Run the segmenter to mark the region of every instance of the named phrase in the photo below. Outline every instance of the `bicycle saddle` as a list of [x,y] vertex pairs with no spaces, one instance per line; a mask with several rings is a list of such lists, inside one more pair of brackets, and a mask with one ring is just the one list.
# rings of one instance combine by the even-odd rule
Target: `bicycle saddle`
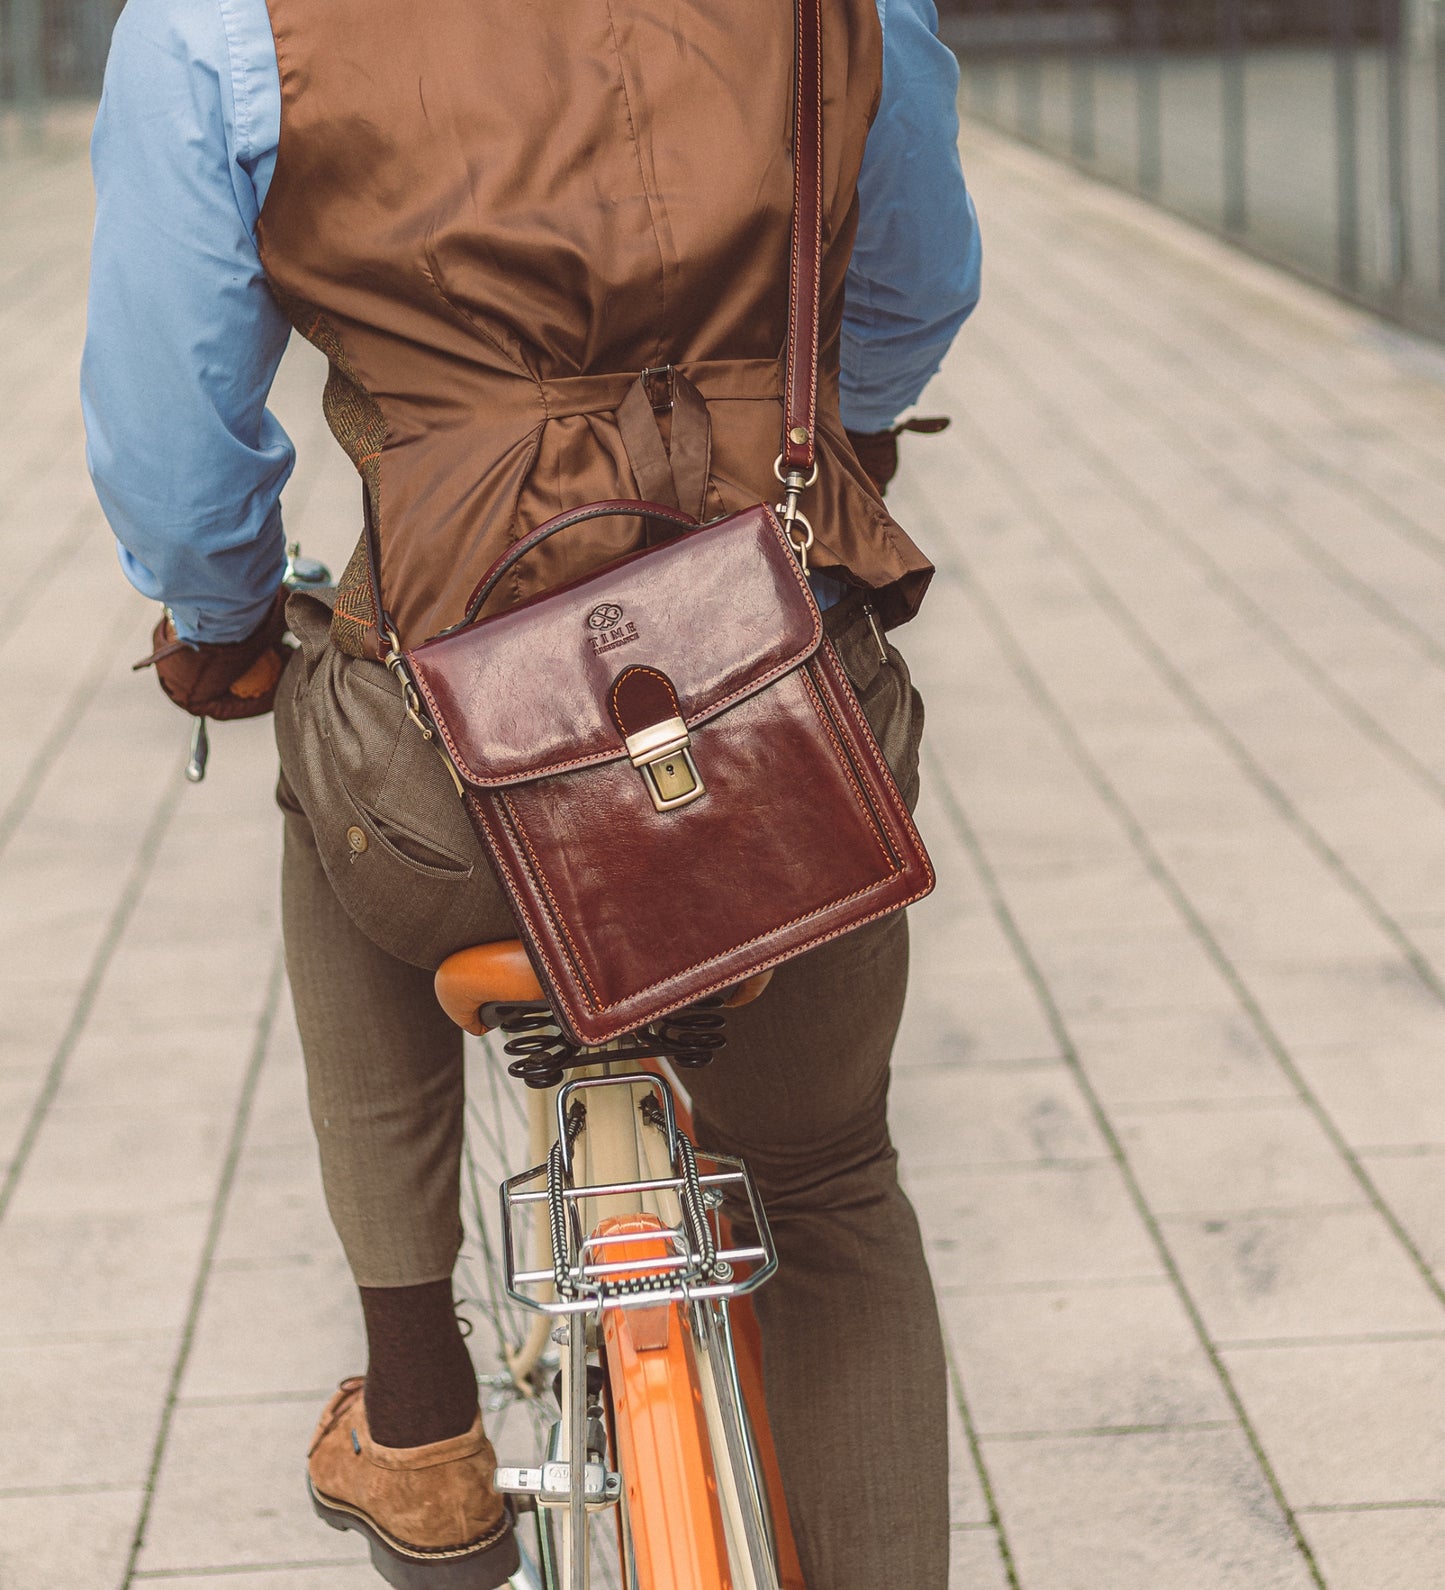
[[[546,998],[522,943],[515,939],[471,946],[453,953],[441,964],[435,976],[435,993],[446,1015],[467,1032],[480,1036],[487,1030],[480,1020],[480,1009],[490,1004],[546,1003]],[[737,1008],[759,997],[773,976],[769,969],[735,986],[721,999],[724,1008]]]

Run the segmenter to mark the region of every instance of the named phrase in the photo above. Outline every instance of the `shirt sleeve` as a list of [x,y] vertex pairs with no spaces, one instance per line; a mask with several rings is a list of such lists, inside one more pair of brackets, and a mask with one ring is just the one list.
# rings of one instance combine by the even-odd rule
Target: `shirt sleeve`
[[841,354],[841,392],[844,423],[851,429],[872,433],[888,428],[920,395],[979,296],[981,253],[976,214],[963,177],[958,152],[958,63],[937,36],[937,15],[933,0],[878,0],[883,30],[883,80],[879,110],[868,138],[859,179],[859,227],[846,282]]
[[128,0],[115,31],[91,148],[97,203],[81,386],[89,469],[129,579],[143,594],[168,603],[183,638],[222,642],[243,638],[259,623],[283,573],[284,547],[279,498],[294,463],[293,445],[264,405],[290,330],[266,286],[252,231],[259,207],[256,176],[266,177],[275,151],[250,147],[245,72],[233,73],[224,0]]

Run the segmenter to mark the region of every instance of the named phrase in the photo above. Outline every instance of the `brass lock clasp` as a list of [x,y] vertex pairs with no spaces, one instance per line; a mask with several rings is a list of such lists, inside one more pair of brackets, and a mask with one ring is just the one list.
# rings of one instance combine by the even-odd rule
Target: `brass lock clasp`
[[705,789],[690,750],[691,737],[682,717],[674,717],[652,725],[626,737],[624,743],[632,765],[639,770],[655,808],[660,812],[679,808],[702,796]]

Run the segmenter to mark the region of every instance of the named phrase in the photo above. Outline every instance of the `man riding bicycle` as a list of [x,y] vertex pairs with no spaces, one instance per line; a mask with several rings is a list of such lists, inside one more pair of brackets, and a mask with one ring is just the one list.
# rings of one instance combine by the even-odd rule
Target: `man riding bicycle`
[[[355,7],[336,0],[129,0],[115,37],[94,144],[98,205],[84,383],[90,467],[133,584],[166,604],[152,658],[165,692],[188,712],[226,719],[275,710],[286,842],[282,885],[286,950],[328,1205],[360,1292],[369,1364],[325,1409],[309,1459],[311,1483],[369,1535],[401,1543],[418,1561],[475,1561],[477,1587],[500,1582],[510,1546],[469,1356],[454,1313],[463,1092],[461,1035],[435,1003],[431,974],[457,948],[516,935],[516,925],[436,751],[416,730],[389,670],[362,547],[330,600],[298,593],[283,616],[280,497],[294,454],[264,401],[293,326],[330,360],[325,414],[362,478],[400,640],[411,645],[458,621],[477,578],[510,542],[575,503],[667,492],[706,519],[773,494],[793,184],[789,145],[794,17],[787,0],[566,0],[494,9],[454,0]],[[690,1079],[700,1135],[749,1163],[775,1231],[779,1276],[758,1297],[771,1419],[807,1582],[815,1590],[947,1583],[946,1389],[937,1313],[914,1214],[899,1186],[885,1119],[888,1065],[906,986],[907,930],[900,912],[782,965],[765,997],[733,1014],[725,1059]],[[932,0],[830,0],[823,21],[825,198],[813,587],[827,630],[905,796],[916,798],[921,706],[886,632],[915,613],[931,569],[880,502],[896,461],[896,417],[919,396],[978,294],[978,236],[956,156],[955,64],[936,38]],[[497,601],[507,606],[632,550],[627,526],[555,538],[510,576]],[[701,431],[657,398],[655,371],[682,372],[707,409]],[[634,385],[656,417],[664,459],[628,419]]]

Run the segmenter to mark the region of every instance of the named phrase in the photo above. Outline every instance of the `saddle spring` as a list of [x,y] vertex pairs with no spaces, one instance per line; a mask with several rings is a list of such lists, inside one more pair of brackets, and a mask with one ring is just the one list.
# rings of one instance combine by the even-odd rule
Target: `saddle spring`
[[576,1046],[558,1031],[550,1006],[539,1002],[486,1006],[481,1013],[484,1024],[504,1034],[503,1052],[509,1057],[508,1074],[534,1089],[560,1085],[567,1071],[581,1066],[664,1057],[680,1069],[694,1069],[710,1064],[727,1040],[726,1017],[720,997],[713,997],[664,1017],[603,1046]]

